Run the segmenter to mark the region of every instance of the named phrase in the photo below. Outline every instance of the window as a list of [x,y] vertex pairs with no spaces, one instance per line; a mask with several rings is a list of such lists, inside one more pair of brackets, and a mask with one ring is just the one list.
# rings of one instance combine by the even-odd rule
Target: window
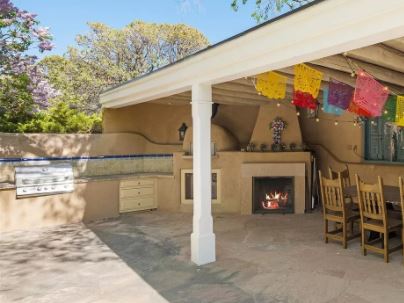
[[366,120],[365,125],[365,158],[368,160],[372,160],[396,162],[404,162],[404,128],[396,125],[396,124],[384,121],[383,118],[378,118],[371,120]]
[[[181,204],[193,204],[193,173],[192,169],[181,169]],[[212,195],[212,203],[215,204],[220,203],[220,170],[214,169],[212,172],[212,187],[211,191]]]

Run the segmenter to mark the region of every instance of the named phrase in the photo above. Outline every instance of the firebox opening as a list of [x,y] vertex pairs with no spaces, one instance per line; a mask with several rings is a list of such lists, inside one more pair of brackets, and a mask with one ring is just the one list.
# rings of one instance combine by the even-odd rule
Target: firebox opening
[[253,177],[253,199],[252,212],[255,213],[294,213],[294,177]]

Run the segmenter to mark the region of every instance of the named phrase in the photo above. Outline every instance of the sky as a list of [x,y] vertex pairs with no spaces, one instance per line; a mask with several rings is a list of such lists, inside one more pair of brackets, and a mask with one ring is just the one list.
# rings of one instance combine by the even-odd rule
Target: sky
[[196,28],[208,38],[211,45],[256,25],[256,21],[251,16],[255,0],[250,0],[246,6],[241,6],[238,12],[234,12],[230,6],[231,0],[187,0],[185,6],[181,0],[54,0],[13,0],[14,4],[21,9],[38,14],[38,18],[42,26],[49,27],[54,39],[55,49],[45,54],[64,54],[69,45],[75,45],[75,35],[86,33],[88,29],[86,22],[101,22],[115,28],[120,28],[134,20],[161,23],[184,23]]

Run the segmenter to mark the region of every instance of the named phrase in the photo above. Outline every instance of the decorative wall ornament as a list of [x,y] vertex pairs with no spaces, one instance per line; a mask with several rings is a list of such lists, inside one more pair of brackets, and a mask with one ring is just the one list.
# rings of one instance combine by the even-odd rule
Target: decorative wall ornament
[[286,129],[287,125],[287,123],[279,117],[277,117],[271,122],[270,127],[273,132],[273,139],[272,150],[275,151],[284,150],[286,147],[281,141],[282,132]]
[[356,106],[364,110],[374,117],[381,116],[382,114],[382,110],[388,97],[389,93],[388,88],[381,84],[370,75],[363,70],[359,70],[358,73],[353,101]]
[[290,143],[289,148],[291,151],[296,151],[297,149],[297,144],[295,143]]
[[353,88],[349,85],[341,82],[337,80],[330,78],[328,92],[328,98],[327,100],[329,105],[333,107],[331,107],[327,108],[333,111],[335,107],[338,108],[342,109],[346,109],[348,108],[353,96],[354,92],[354,88]]
[[263,152],[267,151],[267,145],[263,143],[261,144],[260,145],[260,151]]
[[253,152],[255,151],[255,147],[256,147],[255,143],[251,142],[247,145],[246,150],[248,152]]
[[299,91],[304,93],[308,93],[315,99],[318,97],[323,76],[322,72],[316,70],[305,64],[299,64],[294,66],[294,71],[295,75],[294,80],[294,90]]
[[284,99],[286,96],[286,91],[287,77],[284,76],[272,71],[265,73],[261,74],[256,77],[256,90],[266,97],[272,99]]
[[397,97],[392,95],[390,95],[387,100],[384,107],[383,112],[383,118],[385,121],[394,122],[396,121],[396,113],[397,101]]
[[397,96],[396,111],[396,124],[399,126],[403,126],[404,128],[404,96]]

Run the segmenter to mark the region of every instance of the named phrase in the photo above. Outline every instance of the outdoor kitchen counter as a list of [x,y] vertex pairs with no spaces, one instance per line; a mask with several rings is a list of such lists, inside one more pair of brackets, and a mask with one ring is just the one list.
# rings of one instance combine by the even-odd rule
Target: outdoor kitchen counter
[[16,187],[14,183],[10,182],[0,182],[0,191],[3,190],[15,189],[15,187]]
[[[124,174],[108,175],[90,176],[80,177],[74,179],[74,183],[77,184],[97,181],[120,180],[134,179],[141,178],[174,178],[173,174],[169,173],[139,173],[137,174]],[[0,191],[4,190],[8,190],[15,189],[16,187],[15,183],[11,182],[0,182]]]
[[173,174],[169,173],[138,173],[136,174],[126,174],[106,175],[94,176],[90,176],[75,178],[75,183],[84,183],[94,181],[118,180],[136,179],[139,178],[174,178]]

